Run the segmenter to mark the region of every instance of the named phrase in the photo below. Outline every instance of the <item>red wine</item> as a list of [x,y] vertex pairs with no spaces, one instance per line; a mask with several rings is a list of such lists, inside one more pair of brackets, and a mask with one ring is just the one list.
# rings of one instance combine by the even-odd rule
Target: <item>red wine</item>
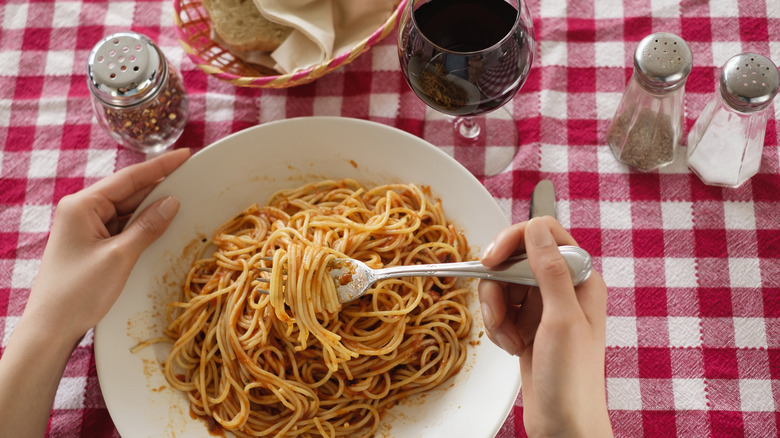
[[422,34],[434,44],[444,49],[459,52],[472,52],[486,49],[499,42],[510,33],[518,15],[518,11],[511,5],[503,0],[434,0],[420,6],[414,13],[414,18]]
[[514,6],[504,0],[431,0],[414,9],[413,20],[405,21],[400,32],[399,49],[402,70],[411,88],[428,105],[444,113],[454,115],[473,115],[488,112],[501,106],[511,99],[525,81],[532,61],[533,41]]

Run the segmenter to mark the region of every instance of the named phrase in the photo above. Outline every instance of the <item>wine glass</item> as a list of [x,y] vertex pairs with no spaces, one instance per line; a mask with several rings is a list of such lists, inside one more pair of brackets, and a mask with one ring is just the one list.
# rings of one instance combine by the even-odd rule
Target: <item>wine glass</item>
[[[435,110],[446,115],[454,131],[451,136],[441,136],[430,142],[443,146],[442,141],[452,141],[455,158],[467,165],[472,173],[479,175],[500,173],[512,161],[518,142],[517,127],[508,111],[496,118],[497,122],[493,125],[484,115],[500,108],[515,96],[526,80],[532,63],[535,43],[531,17],[524,0],[408,0],[399,22],[398,49],[401,68],[411,88],[422,101]],[[491,163],[486,166],[486,147],[499,148],[501,153],[491,153]],[[426,111],[426,126],[437,118],[436,111]]]

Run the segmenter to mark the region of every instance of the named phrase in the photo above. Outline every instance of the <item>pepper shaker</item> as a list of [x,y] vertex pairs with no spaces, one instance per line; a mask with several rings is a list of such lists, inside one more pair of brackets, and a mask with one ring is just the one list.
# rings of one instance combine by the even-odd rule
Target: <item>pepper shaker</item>
[[148,154],[156,154],[168,148],[179,138],[183,131],[188,118],[188,99],[179,74],[156,44],[146,36],[135,32],[126,31],[109,35],[96,44],[89,55],[87,66],[87,81],[91,94],[93,108],[99,122],[119,144],[132,150]]
[[780,75],[776,66],[771,60],[757,53],[743,53],[730,58],[721,69],[719,91],[715,92],[692,128],[688,136],[688,166],[705,184],[732,187],[738,187],[758,172],[760,166],[767,122],[769,115],[769,107],[778,91]]
[[692,67],[692,53],[686,42],[678,36],[670,33],[661,32],[650,35],[641,40],[635,51],[633,72],[617,110],[607,130],[606,139],[618,161],[642,171],[649,171],[672,163],[682,138],[683,126],[683,102],[684,86]]

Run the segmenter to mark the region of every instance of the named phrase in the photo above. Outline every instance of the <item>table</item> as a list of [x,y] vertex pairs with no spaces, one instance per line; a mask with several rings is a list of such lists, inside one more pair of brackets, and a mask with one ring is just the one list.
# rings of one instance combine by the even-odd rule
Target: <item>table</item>
[[[606,366],[608,404],[616,436],[767,437],[780,435],[780,110],[776,108],[768,124],[761,172],[738,190],[705,186],[686,168],[683,147],[675,163],[661,171],[641,173],[617,164],[603,137],[631,73],[633,49],[641,38],[655,31],[675,32],[691,44],[695,64],[686,86],[685,117],[687,133],[715,88],[717,71],[731,55],[754,50],[780,62],[780,3],[775,0],[662,0],[590,1],[530,0],[538,42],[537,57],[525,87],[509,106],[522,135],[521,144],[511,168],[482,180],[512,221],[527,220],[528,200],[534,184],[543,177],[554,181],[559,199],[559,220],[593,256],[609,287]],[[21,314],[41,257],[57,201],[62,197],[144,157],[117,146],[93,119],[84,75],[86,58],[94,43],[109,33],[129,29],[145,33],[157,42],[182,74],[190,97],[191,119],[178,145],[197,150],[233,132],[258,124],[289,117],[325,115],[368,119],[422,135],[425,106],[411,92],[400,73],[392,36],[352,63],[308,85],[285,90],[237,88],[203,74],[184,54],[175,37],[170,0],[91,1],[7,0],[0,8],[0,354]],[[49,436],[117,436],[100,394],[90,332],[73,353],[60,385],[49,425]],[[521,396],[497,437],[524,436]]]

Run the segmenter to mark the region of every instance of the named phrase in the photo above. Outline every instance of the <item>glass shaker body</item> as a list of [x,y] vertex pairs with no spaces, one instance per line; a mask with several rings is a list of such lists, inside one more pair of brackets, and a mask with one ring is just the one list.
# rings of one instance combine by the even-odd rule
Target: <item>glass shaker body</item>
[[737,188],[757,173],[760,167],[770,104],[777,92],[780,77],[776,66],[764,56],[753,53],[746,53],[731,58],[724,66],[722,70],[719,90],[714,93],[688,134],[688,166],[705,184]]
[[181,136],[189,116],[187,96],[180,75],[167,60],[161,50],[148,38],[135,32],[121,32],[106,37],[95,46],[88,60],[88,84],[91,92],[93,108],[99,123],[119,144],[129,149],[148,154],[156,154],[168,148]]
[[692,56],[688,45],[678,36],[667,33],[657,33],[644,38],[636,49],[634,59],[634,70],[617,110],[607,130],[606,140],[617,160],[631,167],[644,171],[649,171],[672,163],[683,136],[683,107],[684,85],[692,66]]

